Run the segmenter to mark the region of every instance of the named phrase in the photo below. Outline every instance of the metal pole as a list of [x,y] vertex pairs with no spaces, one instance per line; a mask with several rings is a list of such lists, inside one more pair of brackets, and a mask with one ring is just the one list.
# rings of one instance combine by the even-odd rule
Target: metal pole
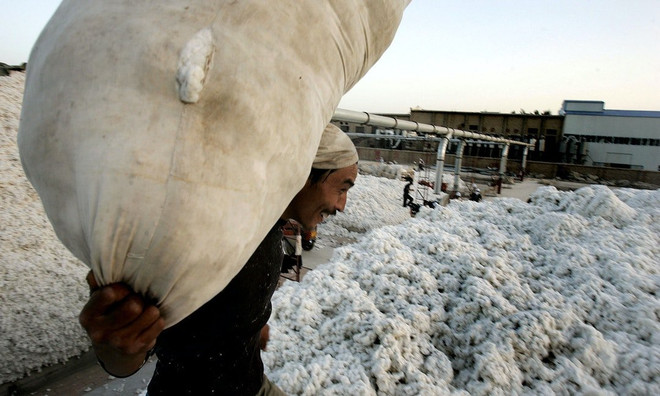
[[465,143],[463,140],[459,140],[455,161],[455,171],[453,191],[455,194],[459,190],[459,186],[460,174],[462,159],[463,151]]
[[451,132],[442,138],[442,140],[438,146],[438,149],[436,161],[436,178],[434,191],[437,195],[441,193],[442,179],[444,170],[444,166],[446,151],[449,142],[452,136]]
[[508,152],[509,148],[509,143],[505,144],[502,153],[499,172],[500,177],[503,177],[506,171],[507,161]]
[[525,146],[523,150],[522,167],[523,174],[526,170],[526,165],[529,146]]

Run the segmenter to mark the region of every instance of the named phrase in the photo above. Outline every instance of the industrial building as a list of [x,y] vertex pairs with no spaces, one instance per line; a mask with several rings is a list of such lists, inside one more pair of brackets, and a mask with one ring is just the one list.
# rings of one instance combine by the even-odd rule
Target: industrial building
[[605,103],[601,101],[589,101],[565,100],[559,113],[564,117],[564,138],[560,146],[560,162],[581,164],[589,166],[601,166],[645,170],[660,171],[660,111],[646,111],[616,110],[604,109]]

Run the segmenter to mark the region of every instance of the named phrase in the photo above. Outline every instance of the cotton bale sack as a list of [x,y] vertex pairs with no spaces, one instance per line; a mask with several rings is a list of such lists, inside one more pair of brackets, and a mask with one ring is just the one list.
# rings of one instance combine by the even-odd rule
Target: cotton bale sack
[[162,0],[156,3],[121,0],[64,0],[38,39],[29,58],[18,142],[25,173],[38,192],[57,235],[68,248],[92,269],[99,284],[123,282],[158,302],[169,327],[179,321],[221,291],[239,271],[307,178],[321,134],[344,93],[365,74],[390,44],[408,0],[301,0],[257,1]]

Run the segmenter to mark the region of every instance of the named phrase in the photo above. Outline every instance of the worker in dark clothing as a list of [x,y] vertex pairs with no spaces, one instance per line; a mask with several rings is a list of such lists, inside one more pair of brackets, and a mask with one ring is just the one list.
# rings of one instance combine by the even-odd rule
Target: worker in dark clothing
[[479,202],[482,200],[482,196],[480,192],[480,189],[477,188],[473,190],[470,195],[470,200],[472,201]]
[[411,177],[406,177],[405,180],[409,182],[404,186],[403,195],[403,207],[407,207],[408,206],[413,202],[413,198],[410,193],[412,188],[413,180]]
[[287,219],[293,219],[309,230],[329,216],[344,210],[348,191],[353,186],[358,173],[356,149],[348,136],[336,127],[329,125],[324,132],[308,179],[242,269],[224,289],[203,306],[181,321],[164,330],[164,320],[158,307],[123,283],[117,283],[99,287],[91,273],[87,278],[91,291],[90,299],[80,314],[80,321],[90,337],[100,364],[110,374],[120,377],[127,377],[138,371],[154,350],[159,359],[148,389],[148,395],[285,395],[265,377],[260,351],[265,348],[268,331],[267,322],[271,313],[271,298],[277,285],[282,263],[281,227]]

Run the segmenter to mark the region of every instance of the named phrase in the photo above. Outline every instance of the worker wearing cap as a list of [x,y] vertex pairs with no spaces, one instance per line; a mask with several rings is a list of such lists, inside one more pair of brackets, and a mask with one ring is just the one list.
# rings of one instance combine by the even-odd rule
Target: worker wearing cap
[[95,284],[93,276],[87,276],[93,293],[80,315],[80,322],[88,333],[100,363],[108,373],[121,377],[129,376],[138,371],[153,350],[158,357],[158,362],[147,392],[151,396],[164,394],[277,395],[285,394],[265,377],[260,352],[266,345],[262,334],[271,312],[271,298],[278,283],[283,254],[281,246],[282,232],[280,228],[286,219],[293,219],[310,230],[330,215],[344,210],[348,191],[354,184],[358,173],[356,149],[348,136],[330,123],[325,129],[307,181],[288,206],[277,223],[271,229],[242,269],[220,293],[185,319],[164,331],[164,322],[157,307],[146,301],[124,284],[113,284],[100,288]]
[[482,200],[482,196],[479,188],[475,188],[470,195],[470,200],[472,201],[479,202]]

